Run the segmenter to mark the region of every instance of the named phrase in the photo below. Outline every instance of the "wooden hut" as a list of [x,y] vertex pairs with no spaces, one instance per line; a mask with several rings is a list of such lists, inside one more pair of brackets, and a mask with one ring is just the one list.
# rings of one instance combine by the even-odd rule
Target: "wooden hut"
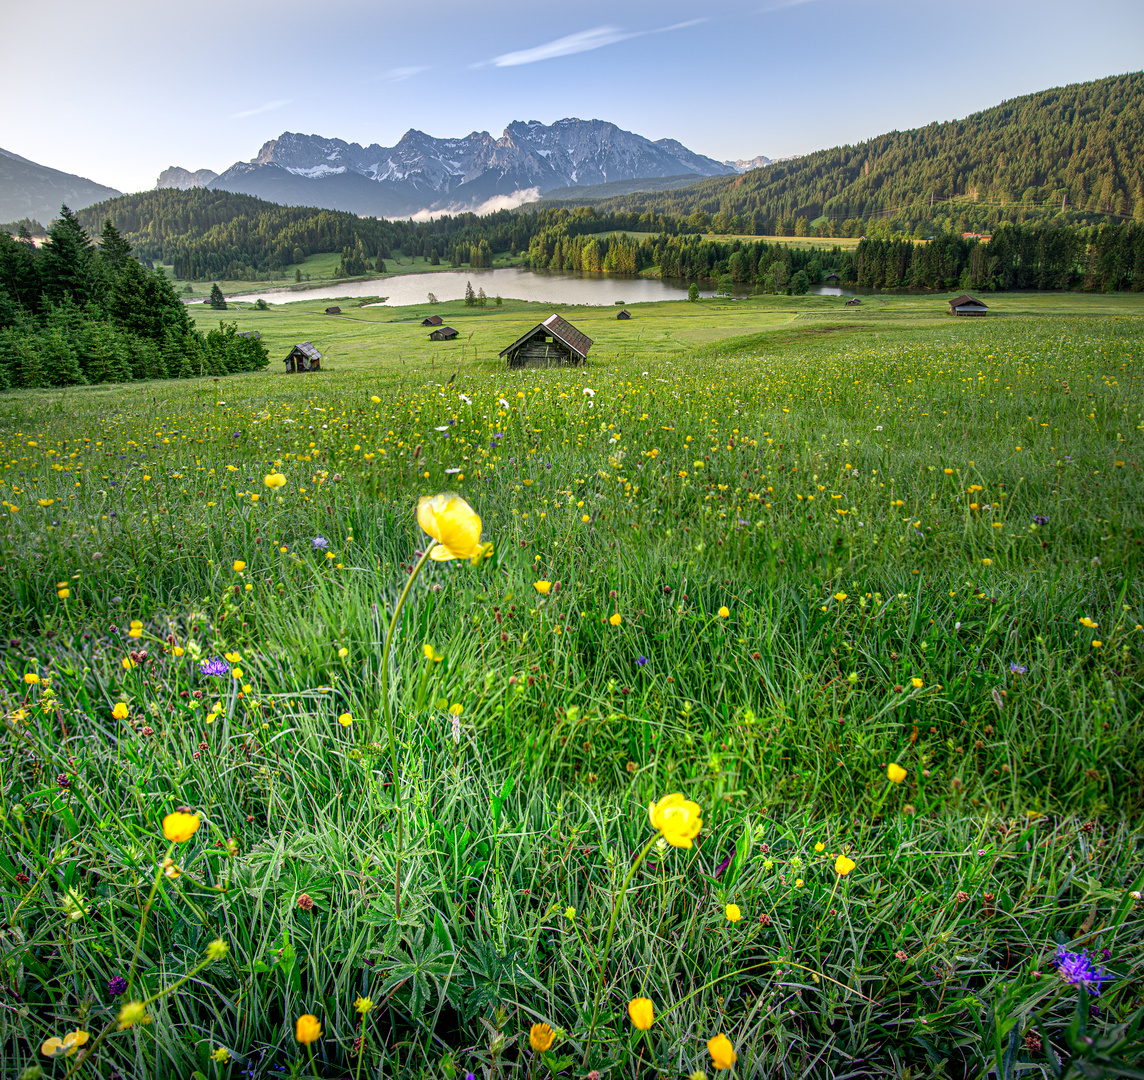
[[341,314],[341,308],[338,306],[333,306],[325,308],[325,315],[337,315]]
[[847,306],[858,306],[862,303],[859,298],[855,296],[849,299],[845,302]]
[[458,331],[452,327],[446,326],[442,326],[432,331],[429,336],[429,340],[440,341],[448,341],[458,336]]
[[296,345],[284,360],[287,373],[307,372],[320,370],[321,353],[308,341]]
[[259,330],[250,330],[246,331],[238,332],[236,336],[246,338],[252,338],[258,340],[261,338],[261,334]]
[[950,301],[950,314],[957,316],[986,316],[988,309],[986,304],[966,294],[962,295]]
[[437,315],[430,315],[421,321],[422,326],[430,327],[441,326],[443,322],[442,316]]
[[507,357],[508,367],[545,366],[568,364],[576,365],[585,362],[593,341],[557,314],[553,314],[500,352],[499,357]]
[[838,273],[831,272],[825,276],[824,281],[830,284],[837,284],[840,279]]
[[628,320],[632,317],[630,312],[626,308],[617,313],[616,320]]

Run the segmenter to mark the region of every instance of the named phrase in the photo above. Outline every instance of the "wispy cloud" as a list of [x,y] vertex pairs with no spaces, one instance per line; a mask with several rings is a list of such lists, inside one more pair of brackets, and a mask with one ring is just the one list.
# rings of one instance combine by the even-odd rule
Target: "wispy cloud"
[[231,119],[241,119],[275,110],[289,103],[294,99],[278,99],[267,102],[254,108],[238,112],[231,115]]
[[428,69],[424,66],[411,66],[407,67],[400,67],[394,68],[373,77],[371,81],[394,83],[403,81],[412,77]]
[[606,25],[572,34],[532,48],[503,54],[477,66],[509,67],[523,65],[593,50],[637,37],[687,28],[706,21],[702,18],[650,30],[626,31],[614,26]]
[[772,0],[763,7],[757,10],[756,14],[767,14],[809,3],[815,2],[815,0]]

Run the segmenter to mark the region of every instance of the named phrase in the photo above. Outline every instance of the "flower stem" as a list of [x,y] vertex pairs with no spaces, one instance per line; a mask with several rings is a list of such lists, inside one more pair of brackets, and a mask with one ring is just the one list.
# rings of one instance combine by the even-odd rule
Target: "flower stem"
[[591,1048],[606,976],[606,967],[610,954],[618,912],[632,878],[644,860],[651,847],[660,836],[662,831],[658,831],[650,838],[634,861],[622,883],[614,904],[605,945],[598,968],[598,982],[593,1007],[593,1013],[581,1066],[586,1066]]
[[[130,998],[134,975],[142,945],[149,913],[159,886],[162,881],[164,870],[162,863],[160,863],[148,897],[143,907],[140,920],[138,935],[127,978],[128,986],[125,994]],[[170,842],[165,859],[170,858],[176,843]]]
[[389,690],[389,660],[392,641],[397,623],[413,583],[423,567],[436,543],[431,540],[410,575],[399,597],[388,627],[383,647],[381,682],[382,707],[389,741],[393,778],[393,797],[397,819],[396,834],[395,881],[395,918],[400,917],[401,867],[401,855],[403,839],[403,824],[397,748]]

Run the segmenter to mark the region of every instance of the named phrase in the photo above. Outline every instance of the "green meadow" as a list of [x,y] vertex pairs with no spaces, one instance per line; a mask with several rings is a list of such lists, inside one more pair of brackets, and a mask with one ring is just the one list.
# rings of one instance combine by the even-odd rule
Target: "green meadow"
[[[517,301],[392,308],[293,304],[210,313],[261,334],[272,364],[252,375],[0,394],[0,716],[0,953],[5,969],[0,1048],[5,1076],[165,1077],[690,1077],[1142,1077],[1144,705],[1144,296],[992,295],[987,319],[950,319],[943,296],[777,297],[673,303],[559,310],[594,340],[588,366],[510,371],[496,354],[553,309]],[[416,514],[419,497],[455,491],[476,513],[491,554],[437,561]],[[323,353],[321,373],[285,375],[281,358],[307,339]],[[428,313],[459,330],[455,342],[429,342]],[[648,808],[674,792],[693,805],[675,817]]]

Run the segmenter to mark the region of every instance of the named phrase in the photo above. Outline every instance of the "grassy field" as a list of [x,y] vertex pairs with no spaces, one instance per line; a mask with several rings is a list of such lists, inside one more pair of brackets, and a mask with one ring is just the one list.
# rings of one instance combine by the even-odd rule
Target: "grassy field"
[[[986,320],[950,320],[941,297],[867,297],[857,310],[825,296],[636,305],[627,324],[606,307],[561,310],[596,341],[587,368],[507,371],[495,354],[551,309],[509,300],[501,307],[366,308],[329,318],[301,305],[225,313],[270,346],[270,370],[240,377],[0,394],[3,768],[0,772],[0,946],[7,996],[0,1014],[1,1067],[129,1078],[306,1075],[337,1077],[680,1076],[726,1064],[725,1034],[741,1077],[1132,1076],[1141,1066],[1143,832],[1144,554],[1144,296],[998,295]],[[449,489],[470,501],[494,550],[483,563],[417,561],[429,542],[415,522],[416,497]],[[691,847],[649,821],[648,804],[674,791],[695,802],[704,822]],[[322,349],[322,373],[287,377],[279,359],[299,339]],[[418,321],[432,310],[462,332],[455,343],[430,343]],[[48,1060],[43,1043],[88,1032],[79,1054]],[[313,1014],[322,1034],[300,1043],[295,1022]],[[405,595],[388,663],[386,629]]]

